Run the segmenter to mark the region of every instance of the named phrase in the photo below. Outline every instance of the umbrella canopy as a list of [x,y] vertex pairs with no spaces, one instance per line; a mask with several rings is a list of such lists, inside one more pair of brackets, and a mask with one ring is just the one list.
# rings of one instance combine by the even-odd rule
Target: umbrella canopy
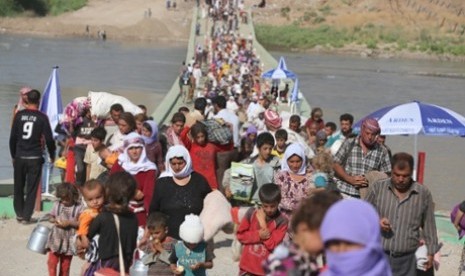
[[276,67],[284,70],[287,70],[287,67],[284,57],[281,56],[279,61],[278,63],[278,67]]
[[262,78],[269,79],[295,79],[297,75],[293,72],[288,70],[287,67],[284,57],[281,57],[280,59],[277,67],[266,72],[262,74]]
[[274,68],[276,69],[272,69],[262,74],[262,78],[269,79],[294,79],[296,78],[296,74],[290,71],[278,68]]
[[441,136],[465,136],[465,117],[447,108],[432,104],[424,103],[418,101],[414,101],[408,103],[390,106],[382,108],[366,116],[354,125],[354,130],[359,130],[364,119],[370,117],[377,119],[381,129],[381,134],[386,135],[416,135],[420,134],[424,135]]
[[[58,66],[54,66],[46,86],[44,92],[40,106],[40,111],[44,113],[48,116],[52,130],[53,132],[58,123],[62,114],[63,114],[63,109],[61,93],[58,76]],[[54,131],[54,136],[58,135]]]

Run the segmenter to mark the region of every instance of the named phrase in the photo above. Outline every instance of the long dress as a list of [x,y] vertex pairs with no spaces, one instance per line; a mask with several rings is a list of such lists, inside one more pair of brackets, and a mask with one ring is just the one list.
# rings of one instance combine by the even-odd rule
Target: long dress
[[[55,253],[62,254],[70,256],[74,255],[72,241],[74,236],[76,232],[76,229],[72,227],[64,229],[53,225],[48,239],[47,246],[51,251]],[[79,203],[71,206],[66,206],[58,201],[54,203],[54,205],[50,213],[56,220],[64,221],[65,220],[78,221],[79,216],[83,210],[83,205]]]

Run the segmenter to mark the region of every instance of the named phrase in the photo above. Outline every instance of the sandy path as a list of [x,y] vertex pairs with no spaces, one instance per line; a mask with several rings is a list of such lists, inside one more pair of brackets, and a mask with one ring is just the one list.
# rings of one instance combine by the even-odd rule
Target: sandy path
[[[187,41],[189,33],[189,29],[191,17],[191,7],[195,4],[191,1],[188,2],[180,1],[176,10],[166,10],[164,0],[133,0],[129,1],[121,0],[90,0],[87,6],[76,11],[63,14],[55,17],[51,16],[41,18],[33,17],[0,18],[0,32],[32,34],[54,36],[87,36],[86,26],[89,26],[89,35],[96,36],[98,30],[105,30],[109,39],[130,39],[176,41]],[[145,12],[150,8],[152,15],[150,18],[145,17]]]
[[[47,255],[43,255],[26,249],[27,241],[35,226],[36,225],[23,225],[19,224],[13,219],[7,220],[0,220],[0,266],[2,269],[0,275],[5,276],[16,276],[47,275]],[[237,275],[238,271],[238,263],[231,260],[230,246],[233,236],[222,233],[215,237],[215,243],[216,247],[215,251],[216,257],[214,261],[214,268],[207,273],[211,276],[216,276]],[[71,264],[71,271],[70,275],[74,276],[78,276],[83,262],[78,257],[74,257]]]

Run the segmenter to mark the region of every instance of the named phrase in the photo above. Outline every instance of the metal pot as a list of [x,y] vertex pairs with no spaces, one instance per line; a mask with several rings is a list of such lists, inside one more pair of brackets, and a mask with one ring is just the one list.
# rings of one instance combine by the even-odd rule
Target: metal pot
[[50,228],[46,226],[41,224],[37,224],[37,225],[34,229],[28,241],[27,248],[32,251],[43,254],[47,253],[46,252],[46,248],[49,235],[49,234],[51,230]]
[[129,271],[129,275],[132,276],[147,276],[148,274],[149,267],[143,263],[144,262],[140,259],[136,259],[135,257],[137,250],[137,248],[134,252],[133,257],[133,264],[130,268]]

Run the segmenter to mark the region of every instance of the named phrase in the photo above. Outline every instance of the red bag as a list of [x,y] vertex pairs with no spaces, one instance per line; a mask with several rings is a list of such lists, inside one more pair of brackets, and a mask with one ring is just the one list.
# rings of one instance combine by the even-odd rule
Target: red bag
[[95,271],[94,275],[97,276],[116,276],[129,275],[126,273],[122,274],[118,271],[115,270],[111,268],[102,268],[96,271]]

